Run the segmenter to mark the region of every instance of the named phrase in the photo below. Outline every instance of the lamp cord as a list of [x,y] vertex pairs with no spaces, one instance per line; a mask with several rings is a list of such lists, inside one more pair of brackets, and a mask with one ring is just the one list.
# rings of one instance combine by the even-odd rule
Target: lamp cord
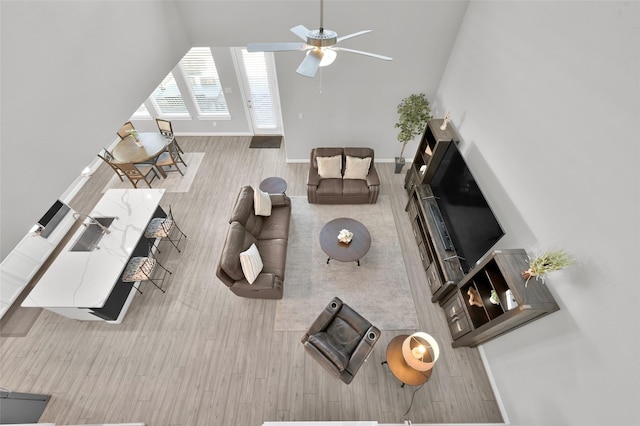
[[404,413],[403,417],[406,421],[406,417],[410,410],[411,410],[416,392],[420,390],[424,385],[424,383],[417,388],[414,391],[411,398],[410,404],[406,412]]

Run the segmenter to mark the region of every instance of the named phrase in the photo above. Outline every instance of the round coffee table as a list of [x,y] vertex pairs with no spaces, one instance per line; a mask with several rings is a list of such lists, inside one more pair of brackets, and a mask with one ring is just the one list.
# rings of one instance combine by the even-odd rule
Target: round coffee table
[[267,177],[260,183],[259,188],[262,191],[271,194],[284,194],[287,188],[287,184],[285,180],[279,177]]
[[[338,218],[326,223],[320,232],[319,238],[321,247],[328,257],[327,264],[332,259],[344,262],[349,262],[356,261],[360,267],[360,260],[369,250],[371,243],[371,237],[367,228],[357,220],[349,218]],[[353,233],[353,238],[349,244],[342,243],[338,239],[338,234],[343,229],[347,229]]]

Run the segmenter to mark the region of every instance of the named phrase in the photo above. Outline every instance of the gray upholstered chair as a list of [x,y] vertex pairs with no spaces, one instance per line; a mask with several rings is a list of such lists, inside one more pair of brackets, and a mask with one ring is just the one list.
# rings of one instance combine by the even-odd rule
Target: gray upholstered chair
[[302,343],[306,351],[328,371],[335,377],[347,384],[351,383],[357,372],[366,360],[380,336],[380,331],[368,321],[337,297],[334,297],[314,322],[302,339]]

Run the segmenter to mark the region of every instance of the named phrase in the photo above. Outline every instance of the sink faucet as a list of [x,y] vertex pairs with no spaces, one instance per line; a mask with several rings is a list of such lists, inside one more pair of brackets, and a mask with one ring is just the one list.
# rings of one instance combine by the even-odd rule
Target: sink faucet
[[[73,215],[73,219],[77,220],[81,217],[85,217],[89,219],[90,221],[99,226],[104,234],[109,234],[110,230],[93,217],[87,214],[81,213],[76,211]],[[84,226],[88,226],[85,223]]]

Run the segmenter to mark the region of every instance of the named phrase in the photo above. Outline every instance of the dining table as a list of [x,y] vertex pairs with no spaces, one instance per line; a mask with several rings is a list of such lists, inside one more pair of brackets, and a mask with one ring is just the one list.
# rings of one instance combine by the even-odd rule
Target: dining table
[[137,137],[139,141],[137,144],[132,134],[120,140],[112,151],[112,153],[116,162],[131,163],[142,163],[155,158],[163,152],[166,148],[171,139],[159,133],[153,132],[140,132]]

